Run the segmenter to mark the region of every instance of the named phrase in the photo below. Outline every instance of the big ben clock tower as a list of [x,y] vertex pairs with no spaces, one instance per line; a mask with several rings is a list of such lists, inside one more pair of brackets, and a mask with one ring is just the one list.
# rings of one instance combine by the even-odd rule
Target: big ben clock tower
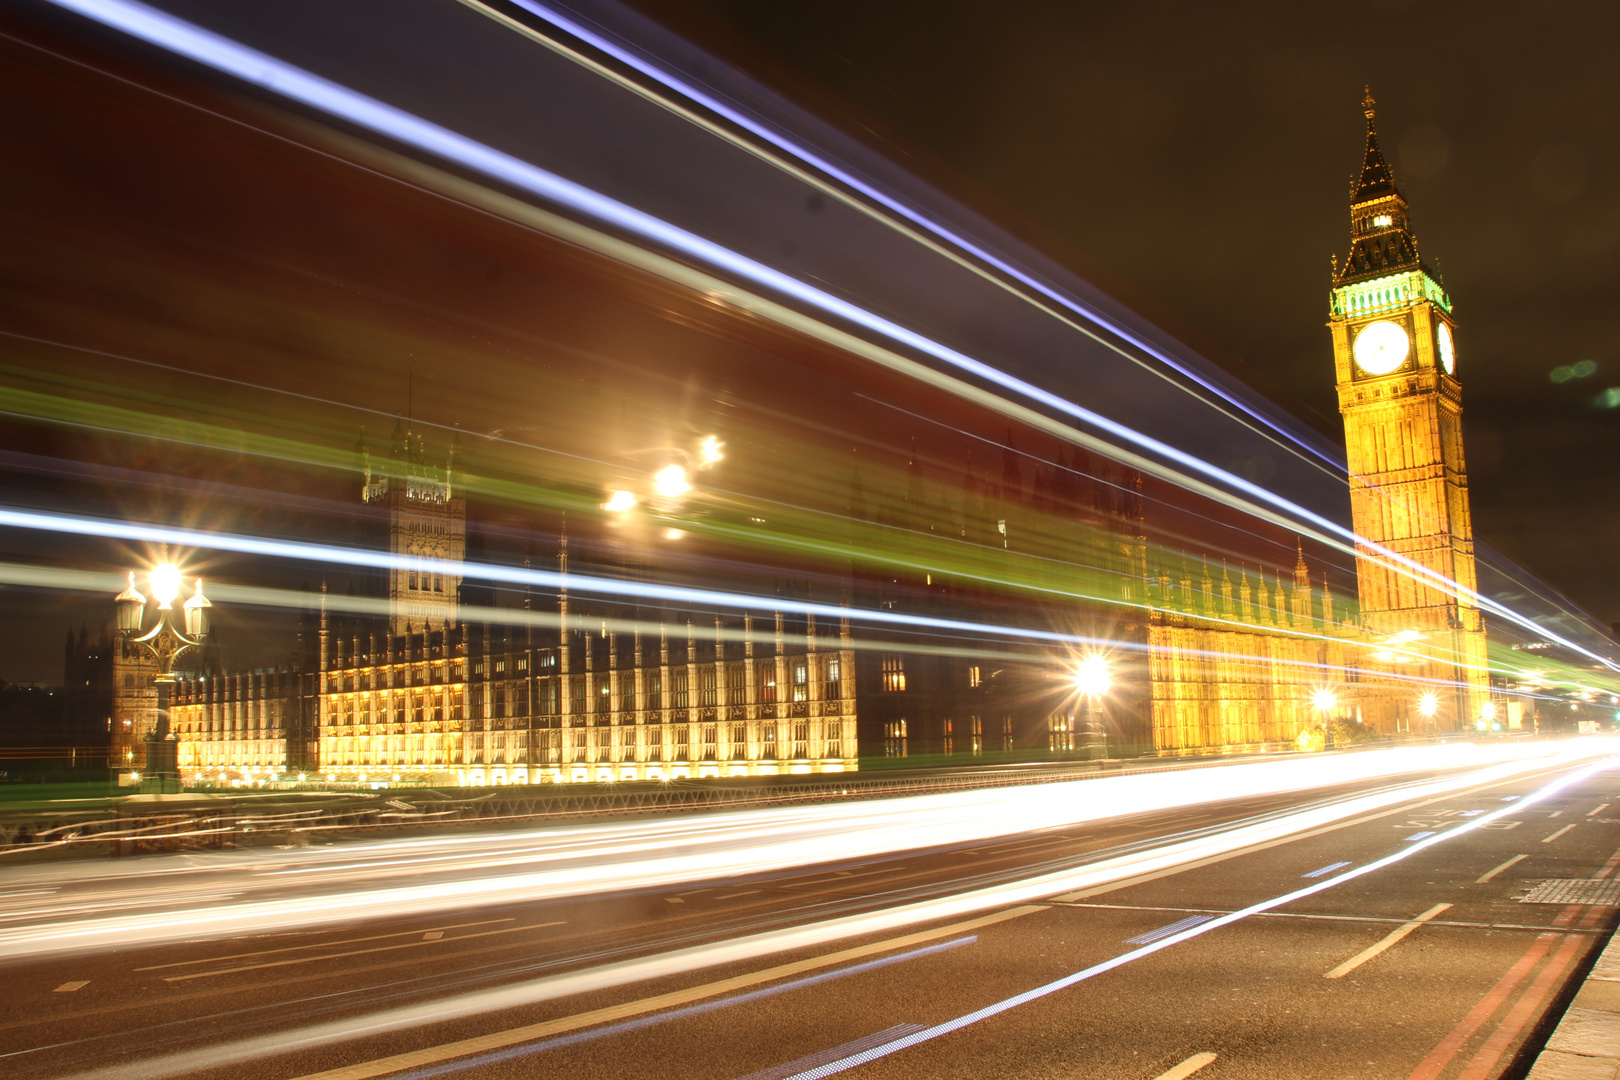
[[1363,716],[1385,733],[1470,729],[1483,715],[1488,696],[1484,626],[1472,596],[1477,580],[1462,438],[1458,340],[1449,296],[1420,258],[1405,200],[1380,149],[1374,125],[1374,101],[1369,91],[1363,102],[1367,128],[1364,164],[1351,196],[1351,248],[1342,265],[1336,264],[1329,325],[1334,345],[1339,406],[1344,419],[1354,528],[1359,536],[1429,570],[1428,576],[1365,545],[1358,546],[1357,563],[1361,619],[1366,630],[1389,648],[1372,651],[1372,663],[1390,677],[1364,682]]

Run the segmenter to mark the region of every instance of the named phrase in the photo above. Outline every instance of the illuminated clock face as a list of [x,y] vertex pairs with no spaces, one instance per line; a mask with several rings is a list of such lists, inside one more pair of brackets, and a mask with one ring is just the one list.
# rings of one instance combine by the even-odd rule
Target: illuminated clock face
[[1353,348],[1354,359],[1359,367],[1365,372],[1372,375],[1386,375],[1398,369],[1407,359],[1410,349],[1410,342],[1404,330],[1398,325],[1389,321],[1377,321],[1365,326],[1356,338]]
[[1446,374],[1454,374],[1456,361],[1454,341],[1448,326],[1443,322],[1439,322],[1437,332],[1438,350],[1440,361]]

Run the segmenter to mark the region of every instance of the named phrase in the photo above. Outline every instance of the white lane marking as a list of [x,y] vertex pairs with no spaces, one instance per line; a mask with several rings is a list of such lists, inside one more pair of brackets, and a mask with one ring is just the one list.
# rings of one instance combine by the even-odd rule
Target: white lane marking
[[757,895],[764,890],[750,890],[735,893],[725,894],[711,898],[717,900],[727,900],[746,896]]
[[1560,816],[1564,811],[1554,811],[1549,814],[1549,820]]
[[[430,938],[398,944],[291,958],[165,977],[163,981],[175,982],[269,968],[303,964],[367,954],[413,948],[428,944],[441,943],[436,939]],[[449,941],[454,942],[562,925],[563,921],[555,921],[461,935]]]
[[1212,1052],[1203,1052],[1189,1058],[1154,1079],[1155,1080],[1183,1080],[1217,1059],[1217,1055]]
[[1566,826],[1540,841],[1543,843],[1549,843],[1565,834],[1575,827],[1574,823]]
[[664,899],[666,903],[675,904],[680,904],[685,902],[681,897],[669,897]]
[[1451,903],[1442,903],[1436,905],[1424,913],[1393,931],[1375,945],[1370,947],[1326,973],[1325,978],[1334,979],[1340,978],[1389,949],[1423,924],[1451,907]]
[[[819,1080],[917,1046],[1113,970],[1145,957],[1254,915],[1261,914],[1382,869],[1479,827],[1494,818],[1490,815],[1460,825],[1436,837],[1410,845],[1390,855],[1325,880],[1231,913],[1006,999],[916,1033],[787,1080]],[[1615,764],[1612,759],[1579,770],[1532,793],[1526,801],[1530,805]],[[287,1046],[287,1034],[278,1032],[278,1049]],[[1494,814],[1504,814],[1515,808],[1504,807]]]
[[1311,879],[1316,878],[1351,865],[1349,861],[1340,861],[1328,865],[1318,869],[1301,875],[1302,878]]
[[89,980],[83,980],[81,981],[72,981],[66,982],[55,988],[54,993],[68,993],[77,991],[88,984]]
[[[142,967],[132,970],[141,972],[185,966],[192,966],[298,951],[347,945],[407,936],[417,931],[401,931],[379,935],[275,948],[245,953],[235,954]],[[504,918],[441,926],[438,931],[491,925],[503,922],[513,922],[514,918]]]
[[1476,879],[1475,883],[1482,884],[1488,882],[1496,876],[1524,859],[1528,858],[1528,854],[1519,854],[1509,859]]
[[422,940],[427,941],[432,941],[441,939],[444,936],[442,931],[428,931],[423,934]]
[[1587,817],[1593,817],[1600,813],[1611,805],[1610,803],[1605,803],[1600,805],[1591,811],[1588,812]]
[[552,1035],[637,1016],[717,996],[729,991],[779,980],[807,971],[815,970],[980,928],[1049,909],[1043,905],[1023,905],[970,920],[851,948],[685,989],[542,1022],[310,1074],[298,1080],[362,1080],[533,1041]]

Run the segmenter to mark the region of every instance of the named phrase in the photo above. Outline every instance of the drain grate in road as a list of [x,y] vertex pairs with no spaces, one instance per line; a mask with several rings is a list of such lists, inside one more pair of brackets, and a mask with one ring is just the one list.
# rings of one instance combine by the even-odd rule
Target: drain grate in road
[[1549,879],[1537,883],[1519,902],[1524,903],[1555,904],[1583,904],[1605,906],[1620,906],[1620,880],[1598,879]]

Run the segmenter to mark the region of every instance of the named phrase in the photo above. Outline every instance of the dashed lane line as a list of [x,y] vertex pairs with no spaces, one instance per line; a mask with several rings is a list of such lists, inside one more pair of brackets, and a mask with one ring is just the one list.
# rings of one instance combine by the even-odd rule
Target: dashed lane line
[[[141,967],[132,969],[137,972],[155,971],[184,966],[192,966],[271,955],[281,953],[333,947],[407,936],[428,931],[408,930],[384,934],[283,947]],[[516,921],[512,918],[502,918],[430,928],[430,931],[443,931],[490,925]]]
[[1557,839],[1574,828],[1575,824],[1570,824],[1565,826],[1542,840],[1541,843],[1549,843]]
[[1451,903],[1440,903],[1388,934],[1384,939],[1329,971],[1324,977],[1330,979],[1341,978],[1389,949],[1425,923],[1451,907]]
[[385,946],[277,960],[167,977],[162,980],[172,983],[249,971],[329,960],[367,954],[421,947],[427,945],[449,944],[479,938],[564,925],[563,920],[460,935],[453,938],[420,940]]
[[1519,862],[1529,857],[1528,854],[1518,854],[1485,873],[1475,880],[1475,884],[1485,884],[1501,873],[1515,865]]
[[1046,910],[1046,905],[1023,905],[982,917],[790,963],[689,988],[569,1016],[311,1074],[298,1080],[363,1080],[529,1042],[553,1035],[656,1011],[717,996],[739,988],[775,981],[806,971],[838,965],[854,959],[900,949]]
[[1188,1058],[1171,1069],[1159,1075],[1153,1080],[1183,1080],[1215,1061],[1218,1055],[1212,1052],[1203,1052]]

